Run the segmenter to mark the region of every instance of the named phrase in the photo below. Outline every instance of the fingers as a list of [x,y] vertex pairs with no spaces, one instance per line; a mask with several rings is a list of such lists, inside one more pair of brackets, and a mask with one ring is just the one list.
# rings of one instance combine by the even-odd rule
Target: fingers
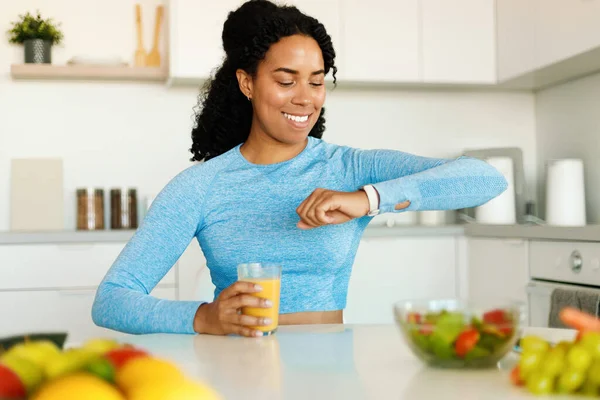
[[248,326],[250,327],[263,326],[267,326],[273,323],[270,318],[262,317],[258,317],[241,314],[231,314],[227,319],[227,321],[234,325]]
[[259,285],[249,282],[239,281],[228,287],[222,291],[219,297],[222,302],[228,299],[236,296],[242,293],[256,293],[261,291],[263,289]]
[[297,213],[304,224],[310,227],[315,227],[319,226],[315,219],[309,216],[309,212],[311,212],[313,206],[320,196],[324,191],[323,189],[316,189],[312,194],[303,201],[297,209]]
[[[301,220],[298,224],[299,229],[308,229],[334,223],[335,220],[329,212],[340,207],[336,202],[335,194],[334,192],[322,189],[317,189],[298,207],[297,212]],[[346,221],[351,218],[342,218]]]
[[240,294],[222,302],[223,306],[229,309],[234,309],[236,310],[243,307],[268,308],[272,307],[270,300],[246,294]]
[[261,331],[255,330],[251,328],[239,325],[232,325],[230,329],[229,329],[232,333],[247,337],[259,337],[263,336],[263,332]]

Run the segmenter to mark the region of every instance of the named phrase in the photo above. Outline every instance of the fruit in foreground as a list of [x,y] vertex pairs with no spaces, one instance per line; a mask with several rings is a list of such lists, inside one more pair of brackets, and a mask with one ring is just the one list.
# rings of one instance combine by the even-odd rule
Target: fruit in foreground
[[14,372],[4,365],[0,365],[0,398],[3,399],[24,398],[27,394],[25,387],[19,378]]
[[70,349],[61,354],[46,365],[44,370],[46,379],[51,380],[75,372],[79,371],[84,369],[88,363],[98,356],[94,353],[80,348],[73,348],[75,349]]
[[87,373],[78,372],[78,373],[71,374],[46,383],[35,395],[32,400],[124,400],[123,395],[113,386],[98,378]]
[[116,340],[110,339],[94,338],[96,339],[91,339],[84,343],[82,347],[87,350],[94,352],[100,355],[102,355],[110,351],[118,348],[121,346]]
[[86,371],[110,383],[114,383],[115,373],[115,368],[110,361],[104,358],[99,358],[90,362],[86,367]]
[[61,351],[55,343],[47,340],[42,340],[38,341],[34,341],[16,344],[7,351],[3,357],[14,356],[27,360],[39,366],[43,366],[50,360],[61,352]]
[[221,397],[212,389],[208,386],[195,382],[186,380],[182,381],[154,381],[147,384],[138,386],[132,389],[128,395],[127,400],[221,400]]
[[0,363],[16,374],[25,387],[28,393],[34,392],[42,382],[44,378],[42,370],[39,366],[28,360],[23,359],[13,355],[6,355]]
[[105,353],[104,357],[110,361],[114,365],[117,370],[131,360],[140,357],[148,357],[149,355],[146,351],[139,349],[125,347],[127,348],[121,348],[115,349]]
[[153,357],[139,357],[130,361],[117,371],[115,378],[118,387],[126,393],[130,392],[134,387],[141,386],[155,381],[172,382],[176,383],[181,382],[185,379],[183,374],[178,367],[167,361]]

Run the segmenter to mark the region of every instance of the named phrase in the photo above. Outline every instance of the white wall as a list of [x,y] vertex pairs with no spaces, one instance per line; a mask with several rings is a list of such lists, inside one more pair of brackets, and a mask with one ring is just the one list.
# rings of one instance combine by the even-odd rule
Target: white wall
[[586,191],[586,204],[588,223],[593,224],[600,223],[600,98],[598,94],[600,90],[600,73],[564,84],[536,93],[536,99],[538,174],[539,178],[538,197],[541,201],[541,210],[545,211],[545,164],[548,159],[577,157],[584,159],[584,168]]
[[[20,157],[62,157],[64,161],[65,228],[74,228],[75,188],[82,186],[136,186],[140,196],[155,193],[176,173],[189,165],[190,130],[197,93],[196,88],[168,88],[160,84],[11,81],[8,64],[22,62],[22,48],[8,45],[4,39],[0,44],[0,181],[0,231],[9,229],[9,159]],[[467,148],[506,146],[520,146],[524,152],[528,182],[532,185],[536,176],[534,100],[532,94],[472,91],[363,90],[338,88],[329,94],[327,105],[327,130],[325,138],[331,142],[369,148],[392,148],[430,156],[457,156]],[[64,46],[54,50],[53,63],[63,63],[71,56],[94,50],[92,55],[117,55],[130,61],[135,47],[132,0],[105,0],[101,2],[84,2],[72,0],[26,0],[0,3],[0,31],[4,32],[20,12],[37,9],[63,22],[66,38]],[[147,48],[154,17],[152,0],[143,0]]]

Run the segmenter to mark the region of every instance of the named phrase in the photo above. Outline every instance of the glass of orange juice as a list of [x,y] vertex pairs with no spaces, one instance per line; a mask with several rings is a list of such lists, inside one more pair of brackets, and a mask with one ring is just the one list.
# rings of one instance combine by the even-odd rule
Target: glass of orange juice
[[268,318],[273,322],[269,325],[250,327],[252,328],[261,331],[266,335],[271,335],[277,331],[279,311],[281,279],[281,265],[273,264],[249,263],[238,265],[238,280],[257,284],[261,286],[262,290],[253,295],[270,300],[273,307],[267,308],[243,307],[241,312],[245,315]]

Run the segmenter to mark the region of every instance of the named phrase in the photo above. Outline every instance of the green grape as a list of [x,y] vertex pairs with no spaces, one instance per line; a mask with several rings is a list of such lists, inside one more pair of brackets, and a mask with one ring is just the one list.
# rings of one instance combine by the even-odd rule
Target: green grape
[[573,344],[573,343],[566,341],[560,341],[555,345],[553,349],[559,349],[564,351],[565,353],[569,351]]
[[600,361],[596,360],[592,364],[587,374],[588,376],[588,381],[595,385],[600,386]]
[[532,393],[539,395],[544,394],[549,394],[553,392],[554,388],[554,380],[551,376],[546,375],[539,371],[534,371],[531,375],[527,380],[526,385],[527,389]]
[[576,391],[583,385],[585,378],[585,374],[580,370],[569,368],[559,376],[557,387],[560,393],[572,393]]
[[574,369],[581,371],[586,371],[590,366],[592,361],[592,357],[586,348],[585,348],[580,344],[574,344],[567,354],[567,361],[569,365]]
[[592,357],[596,359],[600,359],[600,332],[587,332],[583,334],[579,344],[586,348]]
[[521,378],[525,380],[535,371],[541,366],[544,358],[544,354],[535,352],[531,353],[523,353],[520,359],[519,364]]
[[545,353],[550,347],[549,343],[543,339],[537,336],[530,335],[522,338],[520,342],[521,347],[523,350],[523,352],[529,352],[527,353],[536,352]]
[[598,394],[598,386],[590,381],[591,380],[586,380],[580,390],[580,393],[586,396],[596,397]]
[[554,378],[560,374],[564,369],[566,365],[566,352],[562,349],[558,349],[554,348],[548,352],[545,358],[541,369],[543,373]]

